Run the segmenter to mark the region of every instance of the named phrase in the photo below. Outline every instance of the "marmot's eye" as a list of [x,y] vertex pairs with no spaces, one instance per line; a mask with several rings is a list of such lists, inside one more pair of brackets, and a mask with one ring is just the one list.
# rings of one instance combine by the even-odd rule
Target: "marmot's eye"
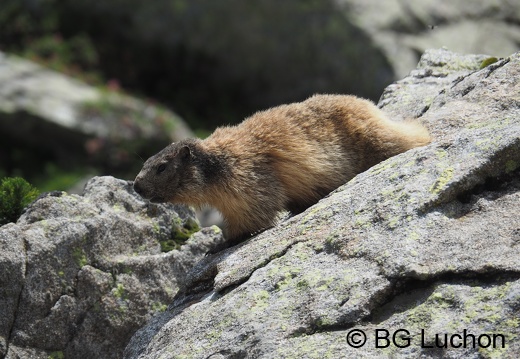
[[162,173],[166,168],[166,164],[162,164],[158,166],[157,170],[157,174]]

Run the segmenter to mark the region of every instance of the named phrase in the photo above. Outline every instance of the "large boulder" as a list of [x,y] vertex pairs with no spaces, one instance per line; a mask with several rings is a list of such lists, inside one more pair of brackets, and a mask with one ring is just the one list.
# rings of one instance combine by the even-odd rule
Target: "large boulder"
[[166,310],[188,269],[223,240],[218,228],[206,228],[187,239],[197,226],[193,211],[181,206],[148,204],[133,191],[131,183],[111,177],[95,177],[89,181],[82,195],[70,195],[64,192],[55,192],[44,195],[33,203],[17,222],[0,226],[0,358],[97,358],[120,358],[127,343],[134,332],[145,324],[153,315]]
[[175,357],[216,358],[426,357],[474,358],[479,357],[516,357],[520,351],[520,225],[520,82],[520,52],[495,62],[487,57],[457,55],[444,50],[425,52],[417,70],[385,91],[381,105],[395,118],[419,117],[435,137],[432,144],[393,157],[362,173],[303,213],[287,220],[238,246],[202,260],[183,279],[180,291],[168,310],[159,314],[135,334],[125,351],[126,359]]
[[398,80],[404,77],[415,67],[419,57],[426,49],[446,47],[452,51],[460,53],[486,53],[504,57],[519,50],[520,38],[520,2],[508,0],[480,1],[422,0],[411,1],[389,0],[384,1],[374,0],[333,0],[344,9],[344,14],[367,34],[373,44],[383,52]]
[[[39,166],[40,162],[52,161],[59,164],[75,163],[77,167],[91,165],[109,172],[124,173],[136,163],[139,155],[146,158],[170,142],[190,136],[191,132],[181,119],[170,111],[158,105],[116,92],[99,89],[27,60],[0,52],[0,130],[2,137],[0,148],[4,155],[0,156],[0,166],[9,173],[13,170]],[[29,168],[27,172],[42,173],[41,169]],[[30,159],[31,164],[23,163],[19,158]],[[23,156],[20,152],[30,153]]]

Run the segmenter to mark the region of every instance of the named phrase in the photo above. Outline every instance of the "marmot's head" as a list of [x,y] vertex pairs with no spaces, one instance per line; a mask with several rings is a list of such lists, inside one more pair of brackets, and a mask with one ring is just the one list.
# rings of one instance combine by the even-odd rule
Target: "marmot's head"
[[144,198],[154,202],[181,202],[181,198],[185,195],[189,195],[194,191],[199,190],[199,185],[202,179],[198,170],[193,162],[194,157],[193,152],[196,145],[196,140],[186,140],[176,143],[172,143],[155,155],[148,159],[134,181],[134,190]]

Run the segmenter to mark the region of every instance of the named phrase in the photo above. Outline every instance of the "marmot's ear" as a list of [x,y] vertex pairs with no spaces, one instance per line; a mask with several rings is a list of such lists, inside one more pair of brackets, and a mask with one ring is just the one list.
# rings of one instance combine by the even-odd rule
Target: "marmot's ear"
[[188,159],[190,156],[191,158],[191,149],[188,147],[190,146],[185,145],[179,149],[178,154],[179,158],[184,159]]

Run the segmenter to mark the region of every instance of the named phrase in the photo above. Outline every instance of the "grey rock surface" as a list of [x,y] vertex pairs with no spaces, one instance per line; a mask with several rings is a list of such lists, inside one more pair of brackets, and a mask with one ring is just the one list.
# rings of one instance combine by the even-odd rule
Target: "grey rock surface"
[[445,47],[452,51],[460,53],[483,53],[505,57],[519,50],[520,38],[520,2],[513,0],[480,0],[472,1],[432,0],[407,1],[393,0],[382,1],[374,0],[333,0],[344,9],[347,17],[368,34],[371,40],[385,55],[394,71],[397,79],[404,77],[414,68],[420,55],[427,49]]
[[[463,56],[440,50],[426,52],[418,69],[408,77],[387,89],[380,105],[396,118],[419,117],[435,138],[429,146],[415,149],[389,159],[362,173],[303,213],[287,220],[238,246],[205,258],[188,273],[168,311],[159,314],[135,334],[125,351],[125,358],[265,358],[380,357],[467,358],[516,357],[520,352],[520,210],[520,52],[481,68],[485,56]],[[396,343],[388,345],[376,336],[384,336],[384,329]],[[477,342],[461,343],[463,333],[474,335]],[[359,348],[353,347],[362,339],[360,330],[366,334],[366,344]],[[452,345],[441,347],[450,337]]]
[[218,228],[207,228],[193,235],[179,250],[161,252],[161,242],[173,239],[194,221],[194,212],[182,206],[147,204],[134,192],[130,183],[110,177],[95,177],[88,182],[82,195],[69,195],[64,192],[55,192],[44,195],[32,204],[17,222],[0,227],[0,358],[120,358],[131,335],[156,313],[166,310],[188,269],[223,239]]
[[191,132],[182,120],[172,112],[153,104],[125,95],[96,88],[27,60],[0,52],[0,130],[4,138],[14,142],[19,146],[24,143],[26,147],[37,148],[39,152],[51,151],[58,159],[74,160],[84,163],[90,160],[97,164],[110,165],[128,163],[129,151],[133,159],[134,152],[143,153],[156,151],[169,142],[190,136]]

